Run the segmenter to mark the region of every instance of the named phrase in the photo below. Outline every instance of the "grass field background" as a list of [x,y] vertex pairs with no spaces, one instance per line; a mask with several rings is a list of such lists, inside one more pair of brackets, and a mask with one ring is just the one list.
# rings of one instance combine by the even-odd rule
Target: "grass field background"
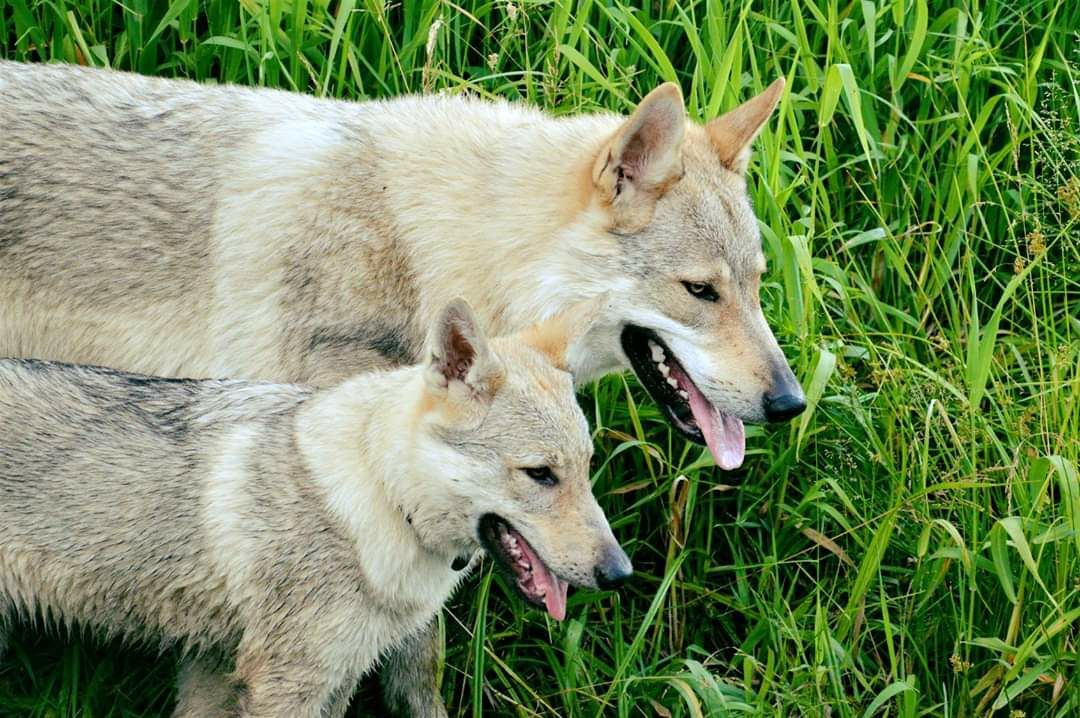
[[[789,89],[758,143],[749,181],[771,266],[763,294],[768,315],[809,395],[809,410],[790,426],[750,429],[746,468],[728,475],[670,433],[632,379],[612,377],[582,395],[599,444],[594,488],[640,573],[621,594],[573,593],[567,622],[558,626],[523,604],[486,570],[461,591],[442,622],[448,641],[442,688],[454,716],[1080,716],[1080,477],[1080,3],[1060,1],[790,0],[620,3],[265,0],[153,1],[143,0],[0,0],[0,56],[21,60],[75,62],[206,81],[275,86],[327,97],[366,98],[413,92],[471,93],[539,104],[559,114],[609,109],[624,112],[660,81],[678,81],[694,118],[708,120],[784,74]],[[173,657],[86,639],[46,637],[27,625],[0,669],[0,714],[36,716],[157,716],[171,710]]]

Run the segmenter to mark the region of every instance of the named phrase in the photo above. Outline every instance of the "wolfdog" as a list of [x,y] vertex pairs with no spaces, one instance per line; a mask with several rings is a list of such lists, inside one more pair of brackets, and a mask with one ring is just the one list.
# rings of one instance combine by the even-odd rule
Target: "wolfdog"
[[[577,384],[629,366],[675,428],[692,441],[707,444],[720,468],[733,469],[744,460],[744,421],[785,420],[803,411],[805,398],[762,314],[757,295],[765,261],[745,179],[751,144],[783,93],[783,80],[704,126],[688,120],[678,86],[665,83],[646,96],[630,117],[601,113],[556,118],[519,104],[443,96],[404,97],[387,101],[344,102],[270,90],[196,84],[86,68],[0,63],[0,354],[105,365],[156,375],[261,379],[331,385],[359,371],[417,361],[427,325],[452,296],[464,296],[496,335],[518,331],[587,298],[607,293],[612,297],[589,331],[569,348],[568,363]],[[413,666],[426,663],[409,653],[389,677],[406,676],[387,696],[425,715]]]
[[320,716],[343,714],[356,682],[385,651],[426,625],[465,573],[474,552],[483,546],[526,597],[560,620],[565,616],[568,585],[613,587],[628,577],[632,568],[589,489],[590,435],[564,364],[566,317],[527,336],[487,340],[464,301],[447,306],[432,329],[427,361],[404,368],[361,375],[330,389],[243,381],[163,379],[105,369],[27,360],[0,359],[0,638],[16,614],[44,616],[57,623],[94,626],[108,635],[145,638],[211,656],[231,670],[225,693],[182,692],[177,715]]

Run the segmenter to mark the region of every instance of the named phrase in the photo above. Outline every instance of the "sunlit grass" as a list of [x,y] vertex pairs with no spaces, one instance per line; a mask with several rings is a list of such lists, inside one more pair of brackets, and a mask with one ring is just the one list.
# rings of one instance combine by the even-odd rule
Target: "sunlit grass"
[[[694,117],[707,120],[784,74],[790,89],[758,144],[750,185],[771,266],[764,293],[768,313],[811,399],[808,414],[789,427],[752,430],[746,470],[724,475],[670,433],[632,381],[611,377],[583,396],[599,444],[595,489],[640,572],[621,596],[577,593],[561,627],[523,606],[489,573],[468,584],[444,619],[448,645],[443,687],[452,713],[562,716],[833,715],[1073,716],[1079,713],[1080,587],[1080,232],[1080,5],[1068,2],[787,1],[622,3],[257,0],[190,2],[0,0],[0,55],[21,60],[76,62],[207,81],[276,86],[329,97],[362,98],[413,92],[465,92],[537,103],[559,113],[628,109],[661,80],[679,81]],[[28,626],[0,671],[0,713],[37,716],[158,715],[170,707],[171,656],[155,662],[120,646],[41,638]]]

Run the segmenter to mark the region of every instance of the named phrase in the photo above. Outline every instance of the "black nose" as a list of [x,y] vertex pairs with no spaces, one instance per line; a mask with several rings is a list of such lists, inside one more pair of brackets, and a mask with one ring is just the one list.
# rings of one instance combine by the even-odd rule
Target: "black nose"
[[594,576],[598,587],[602,589],[615,589],[624,584],[633,575],[633,566],[624,551],[620,547],[616,547],[612,550],[608,551],[606,556],[598,563],[594,570]]
[[806,403],[804,395],[800,393],[785,393],[777,395],[766,395],[764,399],[764,407],[767,420],[771,422],[781,422],[790,420],[802,413],[806,407]]

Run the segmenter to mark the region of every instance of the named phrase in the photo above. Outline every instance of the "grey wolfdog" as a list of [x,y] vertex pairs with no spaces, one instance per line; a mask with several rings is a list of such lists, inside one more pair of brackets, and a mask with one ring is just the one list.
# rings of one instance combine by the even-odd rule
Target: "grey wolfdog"
[[[709,448],[720,468],[733,469],[744,460],[744,421],[785,420],[803,411],[805,398],[760,310],[758,294],[765,261],[745,179],[751,144],[784,92],[783,80],[704,126],[688,120],[678,86],[666,83],[647,95],[629,118],[605,113],[556,118],[519,104],[428,96],[358,103],[313,98],[291,93],[148,78],[112,71],[0,61],[0,354],[95,364],[158,375],[260,379],[330,385],[360,371],[417,361],[426,328],[451,297],[464,296],[495,335],[516,332],[591,296],[611,295],[591,329],[569,348],[568,363],[576,383],[630,367],[677,431]],[[427,664],[431,643],[420,640],[388,665],[388,701],[413,715],[442,715],[429,680],[419,680],[414,666]]]
[[591,493],[589,465],[593,445],[563,357],[565,321],[519,337],[486,340],[465,302],[453,302],[432,328],[428,361],[405,368],[364,374],[329,389],[245,381],[162,379],[98,368],[16,359],[0,359],[0,641],[15,614],[45,616],[56,623],[94,626],[104,633],[180,645],[228,672],[228,681],[189,675],[176,715],[313,718],[343,715],[356,682],[386,651],[426,626],[466,572],[467,558],[483,547],[510,576],[524,597],[563,619],[568,585],[613,587],[629,576],[632,568]]

